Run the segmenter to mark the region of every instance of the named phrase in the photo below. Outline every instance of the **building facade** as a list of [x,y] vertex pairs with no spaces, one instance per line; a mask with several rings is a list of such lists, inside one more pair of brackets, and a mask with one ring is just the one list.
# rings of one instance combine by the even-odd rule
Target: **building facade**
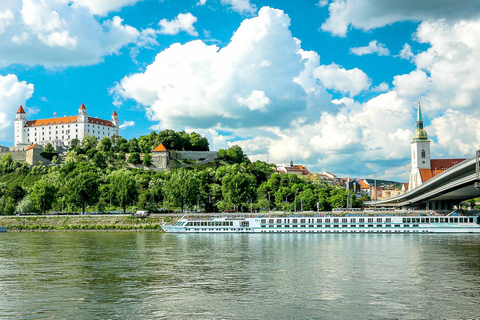
[[424,183],[430,179],[448,169],[456,164],[465,160],[466,159],[431,159],[430,154],[430,142],[427,133],[423,127],[423,119],[419,102],[417,117],[417,127],[411,145],[411,172],[408,187],[408,191],[412,190]]
[[18,109],[14,123],[14,143],[15,147],[19,147],[28,146],[33,144],[46,145],[48,142],[54,146],[69,146],[74,138],[81,141],[88,136],[95,136],[99,139],[119,135],[119,120],[116,111],[113,111],[111,120],[105,120],[92,117],[89,117],[85,105],[82,103],[76,116],[55,117],[55,118],[35,120],[27,120],[26,113],[21,105]]

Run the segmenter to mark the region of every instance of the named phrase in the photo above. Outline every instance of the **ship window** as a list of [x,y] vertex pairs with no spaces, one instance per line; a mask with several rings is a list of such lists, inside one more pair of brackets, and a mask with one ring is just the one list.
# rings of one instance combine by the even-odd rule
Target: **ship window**
[[261,219],[261,223],[263,224],[266,223],[266,219]]
[[329,225],[325,225],[326,228],[327,226],[327,228],[331,226]]
[[274,219],[269,219],[269,223],[274,223]]
[[458,223],[458,218],[454,218],[453,221],[454,223]]
[[338,223],[339,221],[338,217],[337,219],[333,219],[334,224],[335,223]]
[[346,218],[342,218],[342,223],[347,223],[347,219]]
[[305,223],[305,219],[301,219],[300,222],[301,223]]
[[282,222],[281,219],[277,219],[276,221],[277,223],[281,223]]
[[322,222],[321,219],[317,219],[317,223],[321,223]]
[[297,219],[292,219],[292,223],[297,223]]
[[359,221],[360,223],[364,223],[365,221],[364,222],[365,219],[364,218],[360,218]]
[[382,222],[382,218],[377,218],[377,223],[381,223]]
[[354,218],[352,218],[351,221],[351,223],[356,223],[356,219]]
[[325,219],[325,223],[330,223],[330,219]]
[[368,218],[368,223],[372,223],[373,222],[373,218]]

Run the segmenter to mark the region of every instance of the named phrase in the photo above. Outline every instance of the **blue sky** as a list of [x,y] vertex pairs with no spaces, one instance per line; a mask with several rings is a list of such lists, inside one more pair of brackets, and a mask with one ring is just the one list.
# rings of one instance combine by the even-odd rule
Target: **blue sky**
[[14,0],[0,2],[0,145],[13,145],[13,121],[15,112],[20,104],[26,107],[28,119],[76,114],[81,102],[85,104],[90,115],[109,119],[114,109],[118,112],[122,126],[121,135],[128,139],[163,129],[195,131],[208,137],[212,150],[239,144],[251,158],[283,164],[293,161],[319,172],[325,170],[349,177],[408,180],[410,143],[415,127],[416,104],[421,101],[427,131],[432,141],[432,156],[438,158],[456,158],[472,155],[479,144],[480,109],[478,105],[480,94],[480,0],[465,0],[460,3],[447,0],[402,1],[366,0],[266,1],[244,0]]

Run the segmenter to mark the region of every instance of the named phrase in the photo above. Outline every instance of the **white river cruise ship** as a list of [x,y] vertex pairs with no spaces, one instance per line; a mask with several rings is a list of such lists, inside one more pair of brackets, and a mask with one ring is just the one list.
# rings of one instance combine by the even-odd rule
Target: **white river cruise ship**
[[476,233],[480,234],[480,216],[409,216],[385,215],[367,216],[361,215],[333,216],[299,216],[294,216],[280,216],[276,217],[268,216],[247,217],[243,216],[224,216],[220,217],[196,218],[184,216],[173,224],[164,223],[162,227],[165,232],[174,233]]

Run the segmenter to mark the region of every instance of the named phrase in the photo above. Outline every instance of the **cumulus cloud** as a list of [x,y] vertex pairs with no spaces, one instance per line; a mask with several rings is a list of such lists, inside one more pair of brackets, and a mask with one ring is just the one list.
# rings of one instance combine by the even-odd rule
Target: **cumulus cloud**
[[96,0],[72,0],[76,5],[88,8],[93,14],[100,15],[105,15],[111,11],[115,11],[123,7],[128,5],[132,5],[143,0],[100,0],[102,1]]
[[135,123],[134,121],[126,121],[122,122],[122,124],[120,124],[119,128],[122,129],[124,129],[128,127],[132,127],[136,124]]
[[170,21],[163,19],[158,24],[162,27],[158,32],[162,34],[173,35],[180,33],[178,32],[184,31],[193,36],[198,36],[198,33],[195,29],[193,25],[198,19],[190,13],[182,14],[181,12],[177,17]]
[[[289,29],[290,19],[283,11],[266,7],[261,9],[257,17],[244,20],[233,36],[229,44],[221,49],[214,45],[208,45],[199,40],[181,44],[174,44],[157,55],[155,62],[148,66],[144,72],[124,77],[116,91],[125,98],[132,98],[146,106],[151,119],[162,122],[163,128],[186,127],[193,121],[200,127],[220,126],[234,128],[245,126],[252,127],[266,123],[282,126],[288,125],[293,114],[305,112],[308,107],[307,94],[298,77],[305,68],[305,64],[310,60],[304,59],[300,51],[300,43],[298,39],[293,38]],[[251,118],[251,110],[264,112],[262,117]]]
[[270,103],[270,99],[267,97],[263,91],[255,90],[253,90],[248,97],[244,98],[243,97],[239,97],[237,98],[237,102],[239,105],[248,107],[250,110],[255,111],[253,110],[258,110],[262,112],[267,112],[266,106]]
[[13,0],[0,6],[0,46],[4,49],[0,50],[0,64],[7,65],[11,64],[42,65],[49,67],[76,65],[88,65],[98,63],[107,55],[114,54],[125,45],[135,42],[141,33],[136,29],[124,24],[122,19],[117,16],[99,22],[94,14],[112,10],[137,1],[93,1],[88,0],[71,2],[52,0]]
[[359,56],[371,54],[375,53],[379,55],[380,56],[387,56],[391,54],[384,44],[380,43],[379,44],[376,40],[372,40],[368,45],[369,46],[350,48],[350,52],[354,54]]
[[436,152],[445,157],[456,157],[461,158],[465,156],[471,156],[475,154],[475,150],[477,150],[480,139],[480,132],[478,129],[480,126],[480,118],[475,116],[469,115],[457,110],[448,109],[444,114],[433,119],[430,126],[426,128],[427,132],[435,135],[437,139],[437,143],[435,144]]
[[446,0],[425,0],[421,1],[415,0],[391,1],[379,0],[333,0],[329,5],[329,17],[321,27],[322,30],[330,32],[335,35],[345,37],[350,26],[355,29],[370,30],[392,24],[398,21],[413,21],[436,20],[444,19],[450,21],[456,21],[478,17],[478,0],[463,0],[460,5],[456,1]]
[[256,6],[250,3],[250,0],[221,0],[221,3],[224,4],[231,6],[232,9],[237,12],[241,14],[254,14],[257,10]]
[[347,70],[333,63],[331,64],[317,67],[313,72],[314,76],[322,82],[325,87],[331,89],[354,96],[359,94],[360,92],[369,88],[371,84],[371,81],[367,75],[361,70],[357,68]]
[[16,75],[10,74],[4,76],[0,75],[0,138],[6,140],[13,140],[13,130],[12,121],[19,106],[21,105],[25,106],[26,101],[31,98],[34,90],[33,84],[28,84],[24,81],[19,81]]

